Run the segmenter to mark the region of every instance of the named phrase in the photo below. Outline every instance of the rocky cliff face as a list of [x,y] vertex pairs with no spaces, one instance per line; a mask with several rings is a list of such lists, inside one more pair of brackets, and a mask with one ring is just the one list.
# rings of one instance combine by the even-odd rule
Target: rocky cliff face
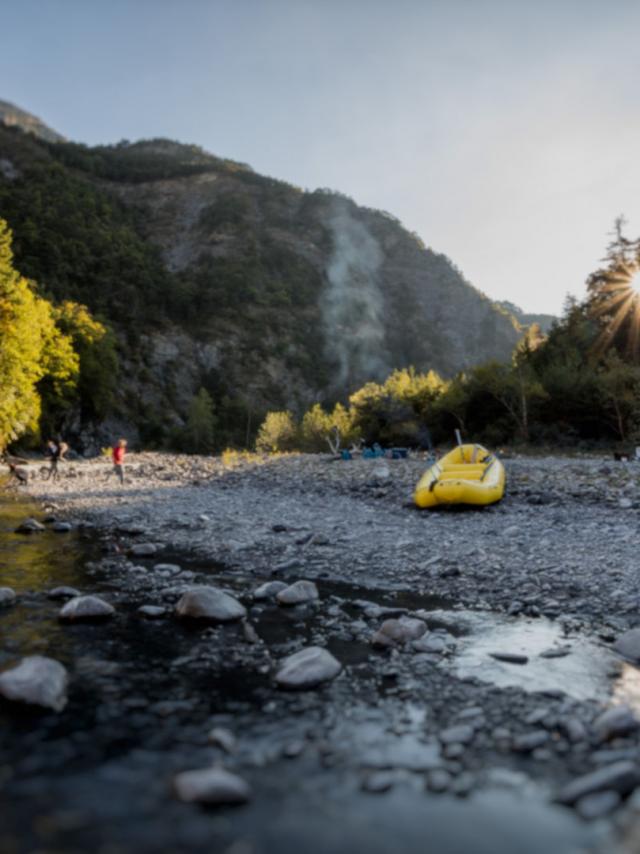
[[0,134],[0,204],[16,238],[16,264],[23,272],[39,281],[56,299],[75,298],[106,317],[120,335],[123,368],[120,390],[120,414],[138,424],[146,435],[161,437],[183,421],[191,397],[204,385],[219,403],[222,420],[254,426],[266,409],[286,407],[299,411],[318,400],[327,402],[344,396],[367,381],[383,379],[393,369],[411,365],[420,370],[434,369],[446,377],[488,359],[508,359],[522,332],[514,318],[472,287],[446,257],[427,248],[390,214],[360,207],[335,191],[310,192],[258,175],[245,165],[218,159],[194,147],[163,140],[90,149],[67,143],[44,142],[4,130]]
[[[136,205],[144,210],[144,236],[159,248],[167,268],[188,285],[204,309],[197,320],[224,349],[225,341],[234,339],[239,347],[253,348],[245,329],[229,306],[236,296],[247,326],[261,325],[260,362],[253,367],[267,379],[270,374],[285,386],[297,387],[306,401],[353,389],[367,380],[384,378],[392,369],[412,364],[421,371],[432,368],[447,376],[490,358],[508,359],[522,332],[511,315],[495,306],[465,280],[446,257],[426,248],[387,213],[362,208],[343,196],[325,191],[310,193],[246,172],[225,171],[140,183],[113,183],[109,187],[126,206]],[[320,374],[315,384],[303,364],[305,353]],[[297,341],[293,327],[306,330]],[[295,405],[295,401],[285,394],[281,402]],[[239,275],[234,282],[230,268]]]
[[64,137],[46,125],[40,119],[8,102],[0,99],[0,122],[8,127],[17,127],[24,131],[49,142],[59,142],[64,141]]

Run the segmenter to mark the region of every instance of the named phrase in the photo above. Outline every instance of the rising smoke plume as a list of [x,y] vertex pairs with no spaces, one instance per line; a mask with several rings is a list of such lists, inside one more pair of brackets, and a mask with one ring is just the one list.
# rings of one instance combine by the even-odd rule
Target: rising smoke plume
[[362,223],[354,218],[343,200],[335,200],[328,223],[333,237],[333,250],[326,269],[329,284],[322,306],[326,337],[327,357],[338,366],[333,384],[336,389],[352,389],[367,381],[381,379],[389,373],[389,360],[384,341],[385,331],[383,320],[384,304],[379,284],[379,270],[384,256],[376,240]]

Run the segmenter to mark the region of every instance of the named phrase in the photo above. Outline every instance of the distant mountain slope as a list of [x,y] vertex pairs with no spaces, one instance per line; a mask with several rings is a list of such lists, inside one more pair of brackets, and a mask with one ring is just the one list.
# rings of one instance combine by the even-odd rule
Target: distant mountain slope
[[544,314],[526,313],[516,305],[509,301],[500,301],[496,304],[501,306],[519,322],[523,326],[529,326],[535,323],[539,325],[543,333],[548,334],[553,323],[560,318],[550,314]]
[[217,402],[220,421],[231,435],[251,429],[266,408],[302,408],[317,400],[335,400],[370,379],[381,379],[393,369],[411,364],[420,370],[434,369],[446,376],[491,358],[508,359],[522,332],[513,318],[468,284],[446,257],[426,248],[391,215],[361,207],[338,193],[320,189],[310,193],[253,172],[248,166],[212,156],[197,147],[161,140],[91,148],[70,143],[52,143],[0,126],[0,213],[14,230],[16,266],[56,299],[74,298],[109,320],[120,337],[123,364],[119,416],[138,425],[146,438],[160,439],[183,420],[191,397],[204,385]]
[[64,137],[44,124],[40,119],[25,111],[6,101],[0,100],[0,122],[8,127],[15,126],[26,132],[30,133],[40,138],[50,142],[60,142],[64,141]]

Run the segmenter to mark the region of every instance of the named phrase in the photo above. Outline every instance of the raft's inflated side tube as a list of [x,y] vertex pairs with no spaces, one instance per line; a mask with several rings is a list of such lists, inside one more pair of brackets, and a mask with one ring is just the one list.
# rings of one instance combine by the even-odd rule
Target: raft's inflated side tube
[[414,499],[417,506],[423,508],[459,504],[485,505],[497,502],[504,496],[505,472],[502,463],[484,447],[476,444],[456,447],[426,471],[418,483],[415,492]]

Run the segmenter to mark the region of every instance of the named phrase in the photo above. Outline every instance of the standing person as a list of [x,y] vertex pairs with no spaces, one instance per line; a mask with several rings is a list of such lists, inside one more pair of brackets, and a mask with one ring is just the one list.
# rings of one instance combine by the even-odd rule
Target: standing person
[[127,446],[127,439],[121,438],[112,450],[112,459],[114,466],[114,471],[117,475],[122,485],[124,485],[124,462]]
[[52,439],[49,439],[46,447],[46,452],[50,459],[50,466],[45,478],[47,481],[53,477],[54,481],[57,480],[58,474],[58,465],[61,455],[60,445]]

